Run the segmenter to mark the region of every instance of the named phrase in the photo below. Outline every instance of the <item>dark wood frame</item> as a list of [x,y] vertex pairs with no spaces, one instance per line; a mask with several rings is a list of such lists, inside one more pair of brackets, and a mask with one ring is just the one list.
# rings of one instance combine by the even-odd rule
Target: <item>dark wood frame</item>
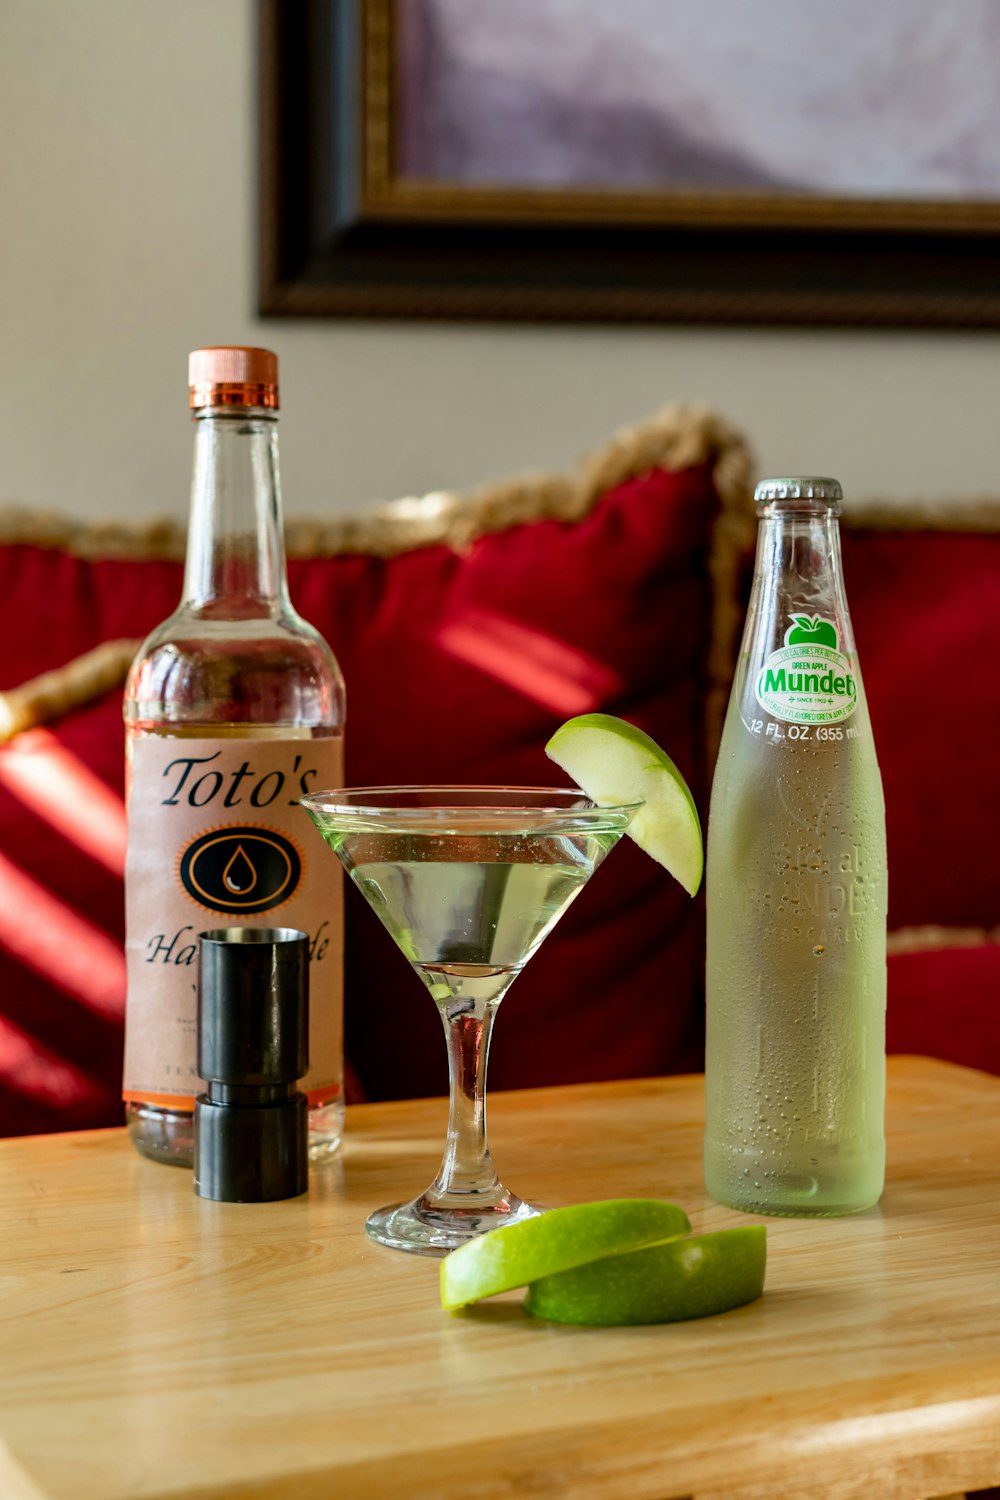
[[260,0],[261,308],[262,315],[443,319],[718,322],[749,324],[966,328],[1000,328],[1000,205],[884,202],[749,195],[519,191],[406,181],[394,175],[392,156],[394,0]]

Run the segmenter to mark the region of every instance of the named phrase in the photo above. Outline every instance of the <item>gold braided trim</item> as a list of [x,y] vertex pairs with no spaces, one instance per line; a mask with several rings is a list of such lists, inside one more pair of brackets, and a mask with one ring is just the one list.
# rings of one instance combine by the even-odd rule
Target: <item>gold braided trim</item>
[[[461,550],[477,537],[541,519],[580,520],[607,489],[653,467],[680,468],[716,459],[715,480],[723,502],[739,513],[741,532],[752,526],[752,453],[741,434],[703,408],[671,407],[650,421],[622,431],[609,446],[585,462],[576,478],[548,474],[526,475],[464,493],[445,491],[378,504],[368,514],[323,520],[292,518],[285,524],[289,554],[300,558],[360,553],[388,558],[419,546],[442,544]],[[41,512],[9,504],[0,507],[0,544],[26,544],[57,548],[87,559],[184,559],[185,531],[177,522],[161,519],[138,523],[76,521],[57,512]],[[855,530],[1000,533],[1000,499],[986,498],[965,502],[920,502],[904,505],[874,500],[847,505],[842,525]]]
[[[742,610],[738,595],[739,567],[755,535],[753,506],[754,458],[745,438],[738,430],[704,404],[672,404],[647,420],[619,431],[604,447],[580,462],[574,475],[529,475],[486,485],[464,494],[449,491],[383,503],[364,515],[322,519],[291,518],[285,526],[288,555],[304,559],[354,554],[390,558],[422,546],[443,545],[461,552],[477,538],[541,520],[580,521],[610,489],[657,468],[673,471],[705,464],[710,466],[722,509],[714,525],[709,570],[713,601],[708,650],[707,743],[710,764],[717,749],[732,677]],[[10,505],[0,508],[0,544],[25,544],[56,548],[85,559],[182,560],[185,547],[185,528],[172,521],[90,523]],[[82,684],[92,680],[78,661],[41,678],[6,696],[11,733],[64,711],[118,683],[104,680],[81,698]],[[129,663],[124,660],[118,681],[123,679]],[[58,684],[65,674],[65,694]]]
[[1000,532],[1000,498],[983,497],[975,500],[950,502],[936,501],[920,501],[903,504],[874,500],[845,504],[841,524],[848,529],[887,531],[938,531],[980,533]]
[[16,688],[0,693],[0,743],[10,739],[23,730],[39,725],[95,698],[123,683],[132,660],[141,642],[137,640],[111,640],[104,643],[58,668],[43,674]]
[[901,929],[888,934],[887,951],[891,955],[955,948],[976,948],[1000,943],[1000,926],[992,929],[978,928],[962,928],[933,925],[927,925]]
[[91,522],[77,521],[60,513],[49,511],[38,511],[8,503],[0,506],[0,545],[28,545],[61,550],[86,560],[118,559],[135,560],[184,559],[184,532],[174,521],[161,520],[139,523],[112,521]]
[[[651,418],[618,432],[604,448],[581,462],[573,475],[530,474],[482,486],[468,492],[444,491],[377,504],[364,514],[326,519],[290,518],[285,525],[288,555],[304,558],[356,554],[390,557],[422,546],[445,545],[461,551],[477,537],[540,520],[580,521],[608,489],[655,467],[677,469],[704,463],[714,465],[716,483],[725,505],[745,507],[753,467],[744,437],[733,427],[703,404],[672,404]],[[19,543],[58,548],[88,559],[183,559],[185,529],[174,520],[78,522],[61,514],[0,505],[0,544]]]

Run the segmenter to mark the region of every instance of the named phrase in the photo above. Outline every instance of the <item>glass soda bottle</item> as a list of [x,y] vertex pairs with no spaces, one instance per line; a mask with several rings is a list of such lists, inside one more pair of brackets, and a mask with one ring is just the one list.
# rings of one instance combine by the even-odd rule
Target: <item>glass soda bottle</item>
[[144,1156],[186,1166],[193,1160],[193,1106],[200,1087],[196,1069],[197,957],[199,932],[242,925],[304,930],[310,941],[310,1072],[303,1085],[310,1102],[310,1153],[315,1160],[333,1153],[341,1140],[343,1120],[342,978],[342,886],[340,874],[313,860],[309,819],[298,800],[304,793],[343,785],[344,682],[328,645],[292,608],[287,589],[278,465],[277,424],[279,402],[277,358],[265,349],[226,347],[195,350],[189,360],[189,403],[195,424],[194,469],[183,594],[177,611],[146,639],[130,669],[124,701],[128,771],[128,841],[126,870],[127,990],[124,1095],[130,1137]]
[[877,1203],[884,1181],[884,1127],[887,866],[882,786],[844,590],[839,537],[841,486],[828,478],[768,479],[757,486],[759,529],[752,593],[712,790],[707,853],[707,1001],[705,1181],[713,1198],[738,1210],[788,1216],[840,1215]]

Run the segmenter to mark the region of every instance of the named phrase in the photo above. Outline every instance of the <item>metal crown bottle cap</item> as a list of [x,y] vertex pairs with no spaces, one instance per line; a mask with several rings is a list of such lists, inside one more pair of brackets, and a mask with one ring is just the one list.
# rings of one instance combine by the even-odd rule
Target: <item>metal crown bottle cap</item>
[[279,409],[278,370],[277,355],[263,348],[236,346],[218,346],[193,350],[189,356],[188,379],[190,409],[202,409],[208,407],[260,407],[275,410]]
[[842,488],[837,480],[829,477],[795,476],[766,478],[756,485],[754,498],[757,503],[786,499],[810,499],[840,501],[844,498]]

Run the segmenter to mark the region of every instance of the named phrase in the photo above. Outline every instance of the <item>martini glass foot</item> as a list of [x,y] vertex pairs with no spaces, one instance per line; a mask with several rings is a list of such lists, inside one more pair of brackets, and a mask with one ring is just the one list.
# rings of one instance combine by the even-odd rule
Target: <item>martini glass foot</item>
[[545,1212],[544,1208],[526,1203],[515,1195],[510,1194],[495,1203],[459,1208],[436,1205],[425,1195],[411,1202],[384,1207],[371,1214],[366,1223],[366,1232],[371,1239],[390,1248],[431,1256],[439,1257],[492,1229],[526,1220]]

